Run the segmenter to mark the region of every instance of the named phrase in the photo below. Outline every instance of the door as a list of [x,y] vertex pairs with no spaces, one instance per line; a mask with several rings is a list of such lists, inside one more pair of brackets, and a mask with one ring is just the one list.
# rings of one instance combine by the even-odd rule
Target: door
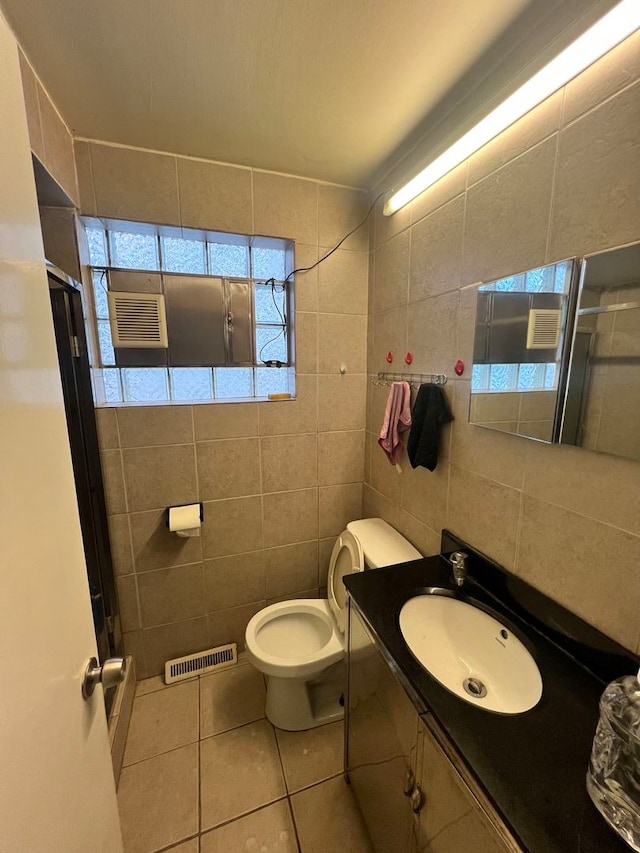
[[0,852],[9,853],[121,853],[122,849],[104,707],[100,687],[87,702],[81,696],[82,676],[89,658],[97,653],[46,276],[16,44],[4,18],[0,15],[0,218],[0,685]]
[[[122,644],[109,539],[97,430],[83,317],[81,294],[72,286],[49,270],[49,287],[58,357],[84,549],[97,645],[100,661],[120,654]],[[115,692],[114,688],[105,696],[107,715]]]

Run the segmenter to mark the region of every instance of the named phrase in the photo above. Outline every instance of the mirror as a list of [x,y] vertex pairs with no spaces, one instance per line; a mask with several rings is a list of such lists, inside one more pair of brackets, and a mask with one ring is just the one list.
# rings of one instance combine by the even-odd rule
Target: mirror
[[478,288],[471,388],[470,423],[546,442],[558,441],[571,334],[571,321],[577,288],[577,266],[575,258],[484,284]]
[[560,441],[590,449],[640,460],[640,242],[625,247],[589,256],[583,262],[573,343]]

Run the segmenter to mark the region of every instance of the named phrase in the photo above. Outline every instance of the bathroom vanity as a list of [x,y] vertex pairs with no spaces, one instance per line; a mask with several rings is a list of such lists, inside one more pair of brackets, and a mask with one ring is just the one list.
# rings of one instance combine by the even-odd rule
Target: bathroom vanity
[[[447,532],[443,532],[442,555],[354,575],[344,579],[350,594],[348,685],[346,701],[346,770],[377,853],[460,853],[467,850],[492,853],[624,853],[628,848],[599,815],[586,793],[585,776],[598,717],[598,702],[605,685],[616,677],[636,672],[639,663],[630,653],[524,582],[505,571]],[[457,595],[492,615],[523,643],[537,664],[542,680],[542,697],[530,711],[512,714],[493,713],[455,695],[435,679],[411,653],[400,631],[399,615],[404,603],[431,588],[454,593],[449,554],[460,549],[468,554],[469,577]]]

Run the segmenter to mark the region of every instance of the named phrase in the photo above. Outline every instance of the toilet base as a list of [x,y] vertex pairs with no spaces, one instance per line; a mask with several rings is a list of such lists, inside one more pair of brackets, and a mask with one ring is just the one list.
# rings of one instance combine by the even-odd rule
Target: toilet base
[[309,729],[342,719],[344,715],[343,698],[345,683],[345,664],[341,660],[308,682],[297,679],[267,676],[266,716],[275,727],[289,731],[299,731]]

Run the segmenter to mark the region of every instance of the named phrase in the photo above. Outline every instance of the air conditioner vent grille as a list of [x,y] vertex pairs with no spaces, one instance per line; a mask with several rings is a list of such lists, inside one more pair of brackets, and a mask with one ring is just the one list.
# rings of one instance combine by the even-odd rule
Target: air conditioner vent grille
[[237,664],[237,645],[234,643],[214,648],[165,662],[165,680],[167,684],[205,674],[212,671],[226,668]]
[[529,317],[527,333],[527,349],[556,349],[559,343],[562,326],[562,309],[532,309],[529,313]]
[[164,295],[156,294],[109,291],[108,296],[111,329],[114,347],[123,348],[166,348],[168,343]]

